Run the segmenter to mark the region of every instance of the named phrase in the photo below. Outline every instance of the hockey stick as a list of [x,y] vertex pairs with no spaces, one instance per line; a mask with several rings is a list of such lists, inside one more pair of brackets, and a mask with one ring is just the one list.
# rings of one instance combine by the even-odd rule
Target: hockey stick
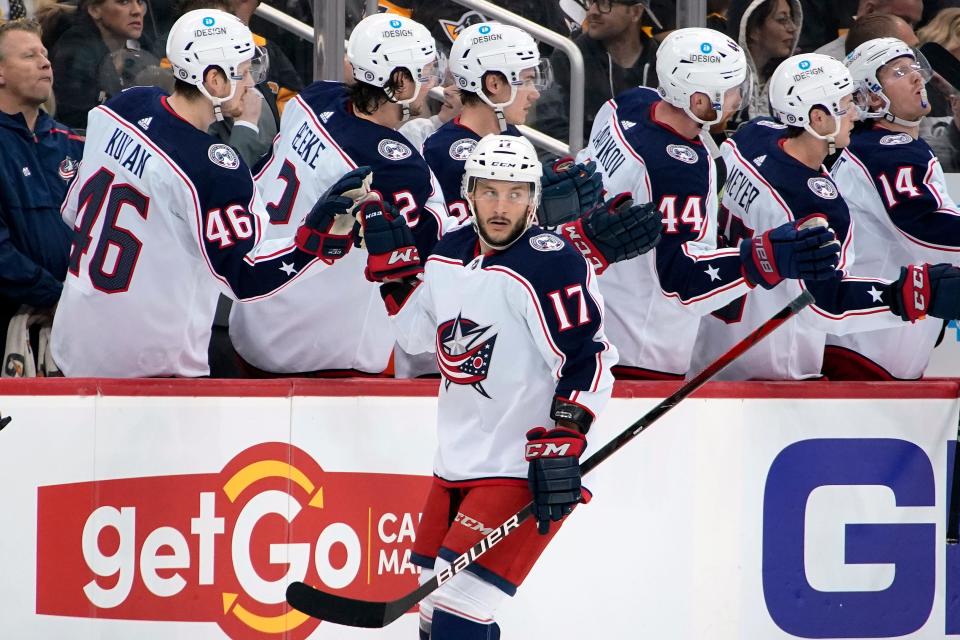
[[[393,622],[448,580],[464,570],[502,540],[532,515],[532,502],[487,535],[474,546],[456,558],[451,564],[415,590],[393,601],[368,601],[349,598],[321,591],[301,582],[292,582],[286,590],[287,601],[294,609],[321,620],[354,627],[381,628]],[[581,473],[585,475],[642,432],[754,345],[812,302],[814,297],[805,289],[802,294],[719,357],[715,361],[597,451],[581,464]]]
[[948,517],[946,539],[947,544],[952,545],[956,545],[960,540],[960,426],[958,426],[957,443],[954,450],[954,459],[952,467],[952,479],[948,512]]
[[922,45],[919,50],[927,59],[933,70],[958,91],[960,91],[960,61],[947,50],[939,44],[933,42],[929,42]]

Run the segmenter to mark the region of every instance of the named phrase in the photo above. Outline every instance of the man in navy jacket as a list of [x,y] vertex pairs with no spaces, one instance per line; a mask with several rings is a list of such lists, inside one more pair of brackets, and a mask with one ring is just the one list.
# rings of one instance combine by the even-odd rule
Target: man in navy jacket
[[0,339],[5,335],[9,320],[23,303],[38,308],[51,308],[57,303],[65,276],[73,231],[62,221],[59,210],[82,155],[83,140],[39,108],[52,94],[52,69],[42,42],[39,24],[33,21],[19,20],[0,25],[0,170]]

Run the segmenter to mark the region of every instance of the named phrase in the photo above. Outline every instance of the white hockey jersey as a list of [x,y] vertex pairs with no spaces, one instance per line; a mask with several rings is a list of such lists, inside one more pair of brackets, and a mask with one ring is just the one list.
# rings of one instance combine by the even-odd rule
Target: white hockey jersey
[[[947,192],[942,167],[925,140],[877,126],[853,134],[851,143],[834,165],[831,172],[857,226],[855,245],[857,260],[851,272],[855,274],[874,274],[892,280],[898,279],[901,266],[925,262],[960,264],[960,209]],[[835,359],[860,359],[860,364],[879,368],[880,377],[915,379],[922,376],[943,325],[940,319],[928,318],[912,324],[905,323],[891,329],[839,336],[828,336],[828,357]]]
[[629,191],[637,203],[655,202],[663,215],[663,236],[655,250],[635,258],[611,265],[598,279],[607,306],[606,329],[611,341],[618,347],[621,362],[616,371],[618,377],[682,377],[690,367],[691,354],[701,317],[751,290],[742,275],[738,248],[717,248],[715,166],[700,142],[684,138],[654,118],[659,95],[651,89],[639,88],[628,91],[605,104],[596,116],[587,147],[578,155],[577,161],[595,160],[609,196]]
[[393,318],[399,345],[410,353],[435,352],[442,377],[438,402],[438,447],[433,468],[437,477],[451,482],[498,478],[526,478],[528,466],[524,459],[525,433],[534,426],[553,426],[550,410],[554,396],[582,405],[596,417],[610,397],[613,380],[610,367],[617,361],[617,350],[607,342],[603,330],[603,306],[593,270],[577,250],[555,235],[533,227],[506,250],[478,256],[478,237],[472,227],[463,227],[444,236],[426,263],[424,280]]
[[824,214],[841,244],[840,270],[832,280],[809,282],[785,280],[770,290],[758,288],[703,320],[697,339],[692,370],[703,368],[797,297],[805,286],[815,295],[816,302],[737,359],[719,375],[717,379],[738,380],[752,379],[789,380],[820,377],[826,331],[843,332],[898,326],[903,323],[880,298],[881,289],[888,281],[872,278],[845,277],[844,273],[854,262],[854,228],[845,203],[829,176],[808,167],[785,152],[781,146],[787,127],[766,119],[756,119],[743,126],[721,146],[727,177],[720,209],[720,234],[727,244],[738,245],[741,240],[813,214]]
[[67,275],[53,325],[51,346],[54,359],[67,376],[135,377],[156,376],[200,376],[209,374],[207,354],[214,313],[220,291],[238,300],[259,299],[327,265],[296,248],[290,237],[271,241],[261,241],[268,218],[245,163],[231,148],[182,119],[171,110],[159,88],[132,88],[90,112],[83,161],[62,208],[63,219],[76,230]]
[[[271,154],[254,176],[270,215],[271,234],[288,235],[299,225],[323,193],[344,174],[360,166],[372,167],[372,188],[394,203],[413,231],[421,256],[428,256],[449,220],[440,191],[423,158],[400,133],[351,113],[345,84],[316,81],[288,103]],[[386,369],[395,341],[376,285],[365,279],[366,250],[354,248],[329,271],[301,287],[294,287],[263,302],[233,307],[230,318],[230,337],[238,354],[255,367],[277,373],[353,370],[376,374]]]

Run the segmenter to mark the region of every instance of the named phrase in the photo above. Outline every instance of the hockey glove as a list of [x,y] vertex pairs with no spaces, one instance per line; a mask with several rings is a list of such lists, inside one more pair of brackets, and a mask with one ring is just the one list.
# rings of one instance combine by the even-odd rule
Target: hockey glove
[[575,222],[564,224],[558,231],[570,242],[594,265],[597,274],[602,273],[610,264],[638,256],[652,249],[660,240],[662,229],[662,216],[652,203],[634,205],[629,193],[622,193],[595,208]]
[[960,318],[960,269],[949,264],[939,264],[933,265],[923,264],[902,267],[899,279],[887,286],[884,292],[884,299],[889,305],[892,312],[906,321],[914,322],[928,315],[945,320],[952,320]]
[[575,430],[563,427],[556,427],[550,430],[543,427],[537,427],[527,432],[525,458],[528,462],[528,483],[533,496],[533,514],[537,521],[539,534],[546,535],[549,531],[551,521],[559,521],[571,512],[576,504],[581,501],[581,480],[579,457],[586,448],[586,436]]
[[423,270],[412,232],[393,206],[379,199],[373,199],[362,203],[358,208],[357,217],[361,228],[360,232],[368,252],[368,256],[365,276],[372,282],[381,282],[400,279],[418,274]]
[[564,157],[551,164],[545,163],[543,168],[541,201],[538,210],[539,225],[548,228],[554,228],[562,224],[575,220],[602,201],[602,178],[596,171],[596,164],[592,161],[585,164],[575,164],[572,158]]
[[354,225],[354,209],[356,204],[368,196],[370,183],[372,179],[371,168],[364,166],[353,170],[344,175],[326,191],[306,217],[303,224],[298,228],[295,238],[296,245],[303,251],[330,260],[341,258],[349,252],[352,244],[352,232]]
[[825,218],[819,214],[798,221],[786,223],[752,238],[743,240],[739,246],[743,274],[749,283],[771,289],[785,279],[825,280],[835,275],[840,256],[840,245],[833,231],[827,227]]

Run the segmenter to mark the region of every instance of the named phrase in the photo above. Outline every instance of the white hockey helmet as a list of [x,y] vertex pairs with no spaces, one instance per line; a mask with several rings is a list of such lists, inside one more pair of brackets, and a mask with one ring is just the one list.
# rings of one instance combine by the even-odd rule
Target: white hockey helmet
[[[461,187],[461,195],[467,203],[472,216],[472,222],[479,235],[480,231],[472,195],[477,179],[530,183],[531,199],[524,232],[535,220],[541,193],[542,166],[533,145],[525,138],[516,136],[488,134],[479,141],[465,163]],[[519,238],[519,235],[504,245],[493,245],[484,238],[485,242],[493,248],[499,250],[505,249]]]
[[[495,110],[502,131],[506,131],[506,124],[501,111],[515,100],[518,88],[528,82],[541,92],[552,84],[552,69],[548,59],[541,59],[536,41],[527,33],[518,27],[492,22],[486,22],[472,25],[461,31],[451,48],[448,65],[459,89],[475,93],[484,102]],[[511,87],[510,99],[501,103],[493,103],[483,90],[483,76],[490,72],[499,72],[505,76]],[[530,79],[522,77],[522,73],[528,70],[534,71]]]
[[[860,45],[846,57],[845,63],[850,72],[857,91],[857,99],[862,109],[864,118],[882,118],[892,122],[906,126],[917,126],[920,121],[903,120],[890,113],[890,100],[884,93],[878,76],[880,68],[898,58],[910,57],[914,61],[908,64],[908,69],[919,72],[925,84],[932,76],[931,66],[922,53],[898,39],[889,37],[870,40]],[[878,110],[869,110],[869,97],[871,93],[876,95],[883,101],[883,107]],[[922,105],[927,106],[927,96],[925,88],[921,93]]]
[[[715,30],[703,28],[684,28],[673,31],[666,37],[657,50],[656,69],[659,82],[658,92],[666,102],[683,110],[689,117],[707,127],[722,120],[724,99],[729,90],[739,90],[741,100],[746,99],[750,88],[748,69],[745,53],[733,39]],[[690,112],[690,97],[696,93],[702,93],[708,97],[717,115],[712,121],[706,121]]]
[[[827,55],[811,53],[791,56],[778,65],[768,84],[768,92],[771,114],[782,124],[801,127],[814,136],[827,141],[831,146],[831,154],[835,148],[835,140],[842,126],[840,118],[847,113],[847,109],[840,106],[843,99],[854,94],[855,87],[849,71],[843,63]],[[810,126],[810,109],[820,106],[835,119],[835,128],[831,134],[821,135]]]
[[[235,95],[238,81],[243,78],[238,69],[242,63],[253,59],[257,52],[250,29],[236,16],[217,10],[200,9],[186,13],[175,22],[170,31],[166,44],[167,57],[172,66],[175,78],[197,87],[201,94],[213,103],[217,119],[222,120],[221,105]],[[212,97],[204,86],[204,72],[211,66],[220,68],[229,80],[231,87],[230,94],[224,98]]]
[[399,101],[387,89],[387,98],[403,107],[403,121],[409,118],[409,104],[416,100],[422,87],[434,80],[439,83],[440,78],[436,63],[437,57],[435,41],[427,28],[414,20],[394,14],[380,13],[367,16],[354,27],[347,44],[347,57],[353,69],[353,77],[357,81],[385,89],[394,71],[402,68],[409,72],[415,84],[415,91],[411,98]]

